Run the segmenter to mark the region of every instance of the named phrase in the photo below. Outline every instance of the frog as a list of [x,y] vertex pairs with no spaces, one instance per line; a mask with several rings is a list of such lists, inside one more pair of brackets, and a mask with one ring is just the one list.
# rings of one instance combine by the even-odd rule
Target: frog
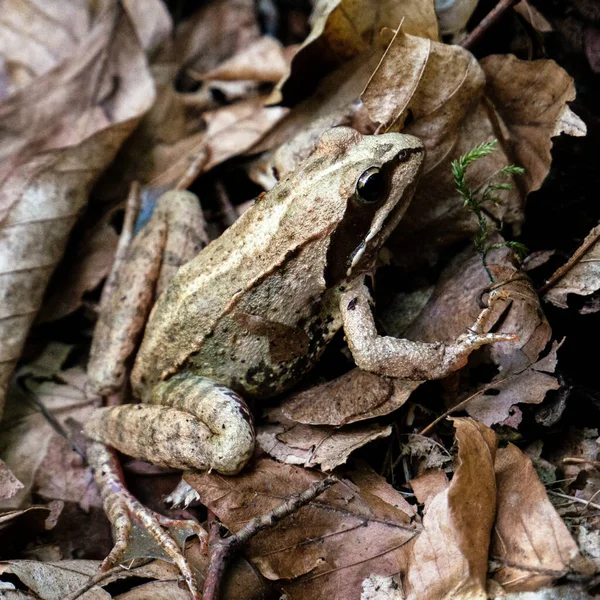
[[[440,379],[465,365],[472,351],[488,343],[512,340],[512,336],[485,332],[490,307],[483,309],[475,324],[452,344],[417,342],[379,335],[373,315],[371,293],[367,284],[376,267],[380,250],[407,210],[423,168],[425,149],[419,138],[401,133],[366,135],[348,127],[335,127],[322,135],[313,153],[269,190],[226,231],[178,269],[152,308],[131,374],[132,393],[142,403],[98,409],[85,425],[85,434],[92,440],[89,452],[112,524],[119,535],[107,564],[115,562],[124,549],[130,525],[122,525],[131,514],[140,519],[180,569],[194,598],[199,597],[190,569],[178,548],[161,529],[168,521],[143,508],[123,487],[108,447],[150,463],[181,469],[211,470],[228,476],[237,474],[253,456],[255,438],[252,417],[246,401],[270,398],[290,390],[312,369],[335,334],[342,328],[357,367],[389,377],[420,380]],[[106,372],[96,367],[89,377],[98,389],[107,390]],[[94,366],[102,362],[93,347],[92,355]]]

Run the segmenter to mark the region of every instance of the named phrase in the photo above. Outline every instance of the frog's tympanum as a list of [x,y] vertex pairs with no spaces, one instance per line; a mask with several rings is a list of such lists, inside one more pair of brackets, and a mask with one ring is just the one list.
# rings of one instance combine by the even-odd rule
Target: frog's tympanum
[[[137,458],[177,468],[212,469],[224,474],[237,474],[253,453],[254,435],[251,417],[243,399],[271,397],[290,388],[312,368],[335,333],[342,327],[358,367],[387,376],[424,380],[443,377],[464,365],[471,351],[485,343],[509,338],[483,333],[484,314],[472,328],[452,345],[420,343],[377,335],[364,278],[374,270],[378,251],[404,214],[416,185],[424,158],[424,148],[417,138],[397,133],[366,136],[342,126],[325,132],[313,154],[263,196],[229,229],[178,270],[152,310],[134,365],[131,380],[133,392],[143,403],[100,409],[85,426],[87,436]],[[112,492],[104,491],[107,505],[119,501],[122,510],[112,516],[113,524],[128,511],[140,516],[140,505],[130,496],[115,502]],[[95,367],[89,373],[98,388],[105,391],[121,377]],[[94,456],[91,461],[102,464],[99,480],[110,476],[108,461]],[[193,581],[172,548],[166,549],[185,574],[193,594]],[[91,363],[98,366],[103,351],[95,342]],[[140,517],[146,525],[151,516],[145,513]],[[100,452],[98,444],[92,444],[92,452]]]

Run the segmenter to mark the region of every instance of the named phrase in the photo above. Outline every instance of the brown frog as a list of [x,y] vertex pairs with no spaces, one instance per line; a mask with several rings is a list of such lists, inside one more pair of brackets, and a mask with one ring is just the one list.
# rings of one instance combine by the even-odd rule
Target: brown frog
[[[242,398],[267,398],[289,389],[312,368],[333,336],[342,326],[358,367],[388,376],[423,380],[441,378],[464,365],[472,350],[484,344],[513,338],[484,333],[486,310],[475,325],[452,345],[419,343],[378,335],[371,312],[370,297],[363,278],[374,271],[378,251],[403,216],[415,189],[424,159],[424,148],[417,138],[397,133],[369,136],[341,126],[324,133],[314,153],[266,194],[222,235],[179,269],[152,310],[131,376],[133,392],[144,404],[99,409],[86,425],[85,432],[90,437],[134,457],[177,468],[213,469],[224,474],[236,474],[253,454],[254,442],[253,422]],[[110,389],[123,375],[100,368],[105,352],[95,341],[89,374],[100,390]],[[115,479],[98,444],[92,446],[101,456],[91,456],[96,466],[105,465],[97,477],[107,491],[106,479]],[[120,516],[129,511],[140,516],[140,506],[121,489]],[[194,594],[191,574],[180,566]],[[103,495],[112,502],[109,491]]]

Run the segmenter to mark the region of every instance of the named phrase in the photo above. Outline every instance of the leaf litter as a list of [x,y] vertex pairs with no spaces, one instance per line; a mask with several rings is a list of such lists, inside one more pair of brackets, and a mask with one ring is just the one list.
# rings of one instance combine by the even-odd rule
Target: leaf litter
[[[479,350],[462,370],[440,382],[397,381],[355,369],[341,339],[300,387],[256,409],[258,450],[251,464],[236,476],[185,473],[199,500],[197,508],[169,509],[164,502],[175,475],[125,462],[131,486],[143,502],[171,516],[200,519],[209,534],[184,545],[200,583],[211,574],[211,522],[236,535],[254,517],[266,516],[333,470],[339,481],[321,495],[250,539],[230,563],[221,597],[248,600],[276,592],[298,600],[328,597],[384,600],[517,597],[526,591],[544,597],[591,597],[600,565],[598,448],[597,414],[600,407],[597,385],[577,382],[569,322],[593,318],[598,309],[597,232],[594,221],[559,242],[539,232],[525,266],[512,251],[544,215],[528,197],[551,197],[553,145],[589,149],[590,112],[581,73],[554,48],[554,61],[535,44],[565,27],[555,9],[523,0],[504,20],[525,30],[489,29],[490,50],[452,46],[439,33],[459,39],[483,15],[460,2],[455,17],[436,13],[434,2],[322,1],[310,16],[279,1],[257,12],[251,0],[216,0],[183,12],[162,1],[42,3],[9,1],[4,6],[0,40],[0,120],[6,133],[0,153],[0,194],[3,315],[0,414],[8,393],[0,434],[0,568],[0,594],[12,598],[187,598],[172,564],[142,557],[161,556],[135,534],[128,556],[135,566],[98,575],[99,562],[111,548],[101,500],[82,455],[85,442],[79,428],[100,401],[90,390],[84,367],[103,282],[112,264],[128,189],[137,181],[145,201],[181,184],[197,193],[213,240],[262,189],[268,190],[313,151],[323,131],[347,124],[368,135],[398,130],[421,138],[427,150],[424,170],[411,206],[383,252],[374,286],[378,327],[388,335],[423,341],[452,342],[472,323],[495,285],[507,295],[488,324],[492,331],[519,337]],[[465,184],[481,198],[489,253],[476,246],[482,220],[466,208],[450,165],[480,145],[497,141],[495,149],[469,166]],[[510,163],[525,170],[510,173],[494,199],[484,193]],[[576,100],[573,74],[584,99]],[[530,53],[519,50],[525,34]]]

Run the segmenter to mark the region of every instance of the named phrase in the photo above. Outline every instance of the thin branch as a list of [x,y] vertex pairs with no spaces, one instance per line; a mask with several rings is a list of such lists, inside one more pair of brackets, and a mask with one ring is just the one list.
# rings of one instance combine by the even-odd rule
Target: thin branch
[[573,457],[567,457],[562,460],[562,464],[588,464],[595,467],[595,468],[600,469],[600,461],[594,460],[590,460],[581,458]]
[[570,501],[580,503],[592,508],[600,510],[600,504],[595,503],[584,499],[573,496],[568,495],[553,491],[554,490],[548,490],[548,493],[555,496],[570,500]]
[[493,381],[484,387],[442,414],[420,432],[419,435],[425,435],[442,420],[463,407],[469,402],[489,389],[495,387],[511,378],[514,374],[511,375],[499,380]]
[[583,256],[600,238],[600,227],[597,227],[597,231],[576,250],[567,263],[566,263],[558,269],[555,272],[537,292],[540,296],[546,293],[551,288],[575,266],[580,261]]
[[[292,514],[324,492],[338,481],[337,477],[331,475],[314,483],[302,493],[289,499],[265,515],[253,519],[235,534],[223,539],[215,535],[215,530],[212,523],[209,528],[211,537],[209,550],[210,562],[203,589],[203,600],[219,600],[221,583],[230,557],[243,545],[262,530],[272,527],[286,517]],[[210,518],[213,513],[208,513]]]
[[112,296],[117,284],[118,274],[126,258],[133,237],[141,201],[140,187],[139,182],[135,181],[131,184],[126,203],[124,220],[122,230],[119,239],[112,267],[104,285],[98,309],[100,313],[107,300]]
[[498,22],[507,10],[517,3],[518,0],[500,0],[496,6],[487,14],[477,26],[459,45],[465,48],[469,49],[477,43],[487,32],[490,28]]

